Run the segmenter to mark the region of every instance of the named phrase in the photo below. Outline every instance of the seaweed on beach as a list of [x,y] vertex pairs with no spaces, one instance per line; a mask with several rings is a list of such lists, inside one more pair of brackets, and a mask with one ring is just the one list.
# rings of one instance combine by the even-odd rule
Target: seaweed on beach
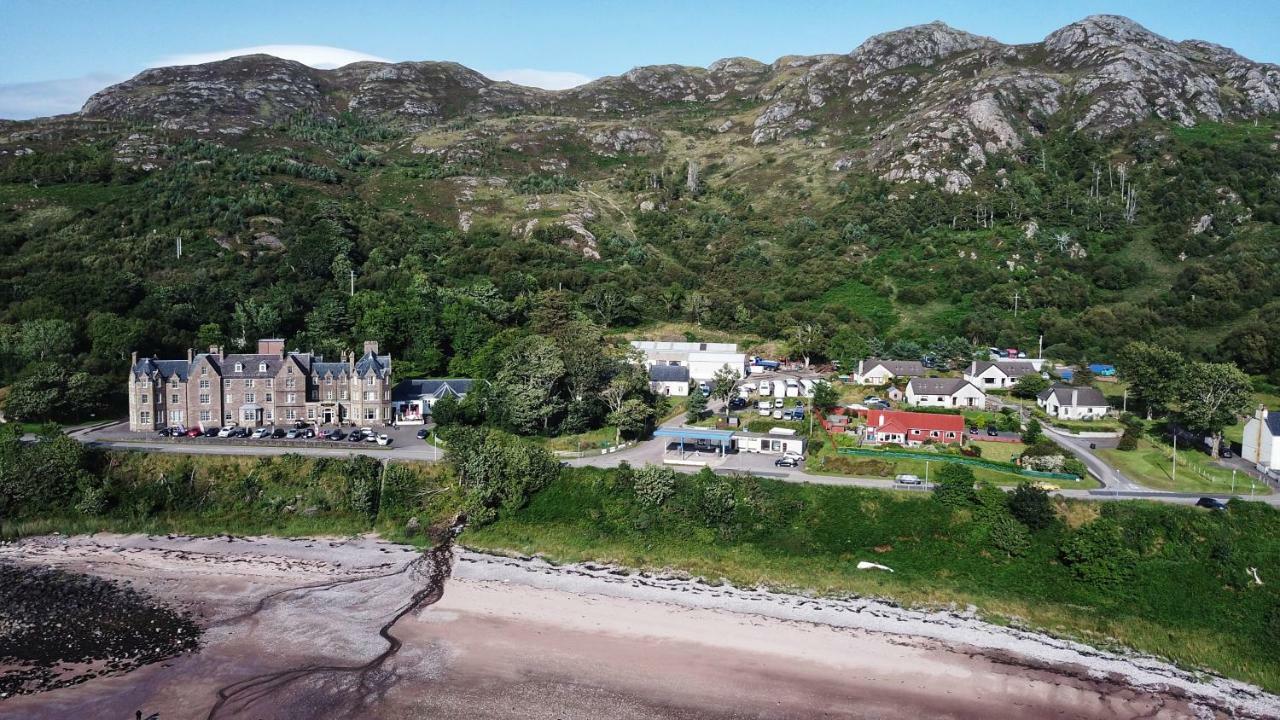
[[123,673],[198,648],[201,630],[188,614],[174,610],[147,595],[119,583],[87,575],[46,568],[0,563],[0,699],[19,694],[30,694],[84,682],[92,678]]

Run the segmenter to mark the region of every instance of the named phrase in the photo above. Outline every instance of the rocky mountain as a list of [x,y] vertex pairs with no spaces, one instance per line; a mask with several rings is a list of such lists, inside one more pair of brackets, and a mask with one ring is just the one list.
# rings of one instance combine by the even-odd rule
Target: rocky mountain
[[1174,42],[1122,17],[1097,14],[1055,31],[1037,44],[1009,45],[936,22],[874,36],[848,54],[782,57],[770,65],[746,58],[724,59],[704,68],[670,65],[645,66],[565,91],[548,91],[494,81],[459,64],[442,62],[360,63],[325,71],[269,56],[247,56],[201,65],[152,69],[92,96],[79,114],[84,118],[152,123],[169,130],[236,135],[279,122],[300,112],[328,118],[345,112],[418,131],[453,119],[529,115],[625,122],[595,139],[604,152],[653,151],[659,129],[692,113],[715,118],[710,127],[742,145],[758,146],[791,143],[820,148],[843,148],[829,160],[833,171],[866,170],[886,179],[932,181],[954,192],[967,187],[993,154],[1014,153],[1045,131],[1061,126],[1103,137],[1155,117],[1189,126],[1203,120],[1243,119],[1280,111],[1280,66],[1255,63],[1223,47],[1200,41]]

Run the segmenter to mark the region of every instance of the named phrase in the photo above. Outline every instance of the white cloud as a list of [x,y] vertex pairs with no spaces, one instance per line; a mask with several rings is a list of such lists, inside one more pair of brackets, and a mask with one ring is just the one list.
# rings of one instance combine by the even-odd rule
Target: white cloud
[[506,81],[521,85],[536,87],[551,90],[558,90],[571,88],[590,82],[593,78],[580,73],[564,71],[552,71],[533,69],[510,69],[483,73],[489,78],[498,81]]
[[256,54],[265,54],[302,63],[315,68],[330,69],[360,61],[393,62],[385,58],[353,50],[329,46],[276,44],[204,52],[173,55],[161,58],[149,67],[157,67],[200,64],[222,60],[238,56]]
[[0,118],[11,119],[28,119],[78,111],[89,96],[105,87],[124,79],[108,74],[91,74],[82,77],[22,83],[0,84]]

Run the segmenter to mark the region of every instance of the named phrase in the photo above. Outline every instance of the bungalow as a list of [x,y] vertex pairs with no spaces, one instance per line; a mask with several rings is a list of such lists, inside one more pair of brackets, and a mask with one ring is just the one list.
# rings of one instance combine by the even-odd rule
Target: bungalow
[[1038,374],[1040,371],[1035,362],[1027,360],[991,361],[974,361],[964,372],[964,379],[980,388],[1003,388],[1012,387],[1023,375]]
[[1261,469],[1270,470],[1280,468],[1280,413],[1271,413],[1261,405],[1244,427],[1242,442],[1242,458],[1253,463]]
[[690,371],[688,366],[680,365],[654,365],[649,368],[650,389],[655,395],[666,396],[689,396]]
[[986,395],[983,391],[968,380],[956,378],[913,378],[906,386],[906,403],[913,406],[959,408],[984,408],[986,403]]
[[396,422],[404,424],[422,424],[430,414],[434,404],[445,397],[453,397],[460,400],[466,396],[474,381],[470,379],[450,378],[429,378],[425,379],[407,379],[400,382],[393,388],[391,405],[392,415]]
[[861,385],[887,385],[896,377],[917,377],[926,375],[926,368],[918,361],[908,361],[886,360],[872,358],[859,361],[854,377],[854,382]]
[[1102,393],[1094,387],[1078,387],[1056,383],[1037,396],[1037,403],[1050,417],[1066,420],[1084,420],[1100,418],[1108,414],[1110,407]]
[[942,443],[963,443],[965,438],[965,420],[961,415],[874,410],[869,412],[867,422],[862,429],[863,440],[871,444],[894,443],[906,446],[918,446],[927,442]]

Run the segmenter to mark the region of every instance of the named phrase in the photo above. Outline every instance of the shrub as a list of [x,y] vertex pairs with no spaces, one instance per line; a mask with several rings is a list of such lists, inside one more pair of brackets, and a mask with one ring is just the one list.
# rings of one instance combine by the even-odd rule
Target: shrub
[[1118,443],[1117,448],[1122,451],[1132,451],[1136,449],[1140,434],[1140,430],[1136,427],[1131,425],[1126,425],[1125,429]]
[[1124,545],[1121,527],[1113,520],[1103,517],[1078,528],[1063,539],[1059,552],[1060,559],[1081,580],[1100,587],[1116,587],[1128,578],[1132,562],[1132,552]]
[[1022,483],[1009,494],[1008,505],[1011,516],[1031,530],[1039,530],[1050,526],[1054,523],[1056,516],[1048,493],[1032,486],[1027,483]]
[[956,463],[947,463],[936,473],[936,483],[933,493],[934,499],[944,505],[951,507],[963,507],[972,503],[974,499],[974,487],[975,477],[973,471],[969,467]]
[[497,430],[454,426],[448,429],[446,459],[457,473],[466,495],[466,508],[472,523],[483,524],[495,519],[498,510],[511,511],[523,506],[533,494],[547,485],[559,475],[559,464],[546,449]]
[[645,506],[656,507],[661,505],[674,494],[677,476],[675,470],[658,465],[647,465],[639,470],[634,472],[633,485],[635,496],[638,502]]
[[735,492],[735,484],[731,478],[718,476],[708,471],[706,477],[700,473],[701,487],[701,493],[699,508],[704,522],[709,525],[720,525],[729,521],[732,517],[736,505]]
[[988,534],[989,544],[998,551],[1010,557],[1019,557],[1026,554],[1031,545],[1030,533],[1026,527],[1008,514],[1002,514],[995,517],[990,521]]
[[1037,419],[1033,418],[1028,421],[1026,428],[1023,432],[1021,438],[1022,442],[1031,445],[1038,443],[1043,439],[1042,427]]

